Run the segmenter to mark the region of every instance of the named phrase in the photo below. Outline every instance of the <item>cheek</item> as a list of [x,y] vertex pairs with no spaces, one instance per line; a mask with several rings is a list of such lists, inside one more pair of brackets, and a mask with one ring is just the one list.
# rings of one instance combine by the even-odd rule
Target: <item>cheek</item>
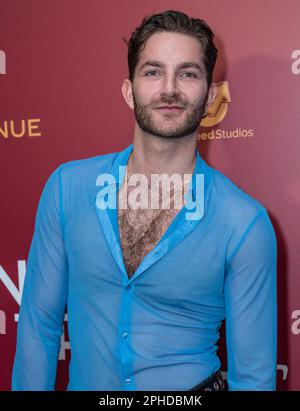
[[204,89],[199,90],[199,88],[195,88],[192,90],[190,90],[190,92],[187,96],[187,100],[191,105],[196,106],[203,105],[205,101],[206,95],[206,90]]
[[162,91],[161,83],[158,81],[137,81],[134,85],[133,89],[136,97],[140,100],[146,101],[150,101],[159,99]]
[[197,82],[191,82],[187,81],[178,85],[178,92],[179,94],[183,99],[191,104],[198,104],[205,99],[206,93],[206,87],[204,84]]
[[143,88],[143,90],[139,90],[138,92],[135,92],[135,97],[138,103],[142,105],[148,105],[156,102],[160,100],[160,93],[155,90],[151,87],[152,88]]

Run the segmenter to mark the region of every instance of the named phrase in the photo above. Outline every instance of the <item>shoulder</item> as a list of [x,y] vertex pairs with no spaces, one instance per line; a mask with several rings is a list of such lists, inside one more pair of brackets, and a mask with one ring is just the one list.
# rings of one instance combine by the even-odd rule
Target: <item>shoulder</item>
[[115,158],[118,154],[118,152],[114,152],[85,158],[69,161],[62,163],[58,166],[56,170],[65,178],[71,178],[89,175],[89,174],[93,174],[98,171],[108,170],[111,166]]
[[44,187],[44,191],[55,192],[61,196],[64,192],[65,197],[73,192],[77,195],[83,190],[94,190],[96,186],[95,184],[98,174],[109,172],[114,161],[119,152],[113,152],[106,154],[63,162],[54,169],[47,178],[46,183]]
[[265,209],[264,205],[252,195],[249,194],[221,172],[210,167],[212,173],[211,186],[212,194],[218,211],[228,219],[230,219],[233,224],[243,221],[247,224],[249,222]]
[[247,236],[253,236],[254,241],[259,241],[259,237],[266,238],[266,234],[273,242],[274,232],[272,224],[265,206],[257,199],[248,193],[219,171],[211,168],[212,177],[210,181],[209,198],[207,205],[208,208],[211,202],[215,219],[214,219],[218,232],[222,232],[226,239],[227,245],[227,256],[232,256],[235,252],[242,241]]

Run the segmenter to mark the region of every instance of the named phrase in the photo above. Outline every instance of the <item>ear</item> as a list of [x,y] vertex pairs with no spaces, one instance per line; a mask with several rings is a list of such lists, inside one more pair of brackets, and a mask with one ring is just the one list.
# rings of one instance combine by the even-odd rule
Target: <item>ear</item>
[[209,89],[208,93],[207,102],[206,100],[205,110],[207,111],[209,107],[215,100],[217,96],[218,92],[218,88],[216,84],[217,83],[212,83]]
[[125,79],[123,82],[121,90],[125,101],[129,107],[133,110],[134,109],[134,105],[132,89],[132,83],[129,79]]

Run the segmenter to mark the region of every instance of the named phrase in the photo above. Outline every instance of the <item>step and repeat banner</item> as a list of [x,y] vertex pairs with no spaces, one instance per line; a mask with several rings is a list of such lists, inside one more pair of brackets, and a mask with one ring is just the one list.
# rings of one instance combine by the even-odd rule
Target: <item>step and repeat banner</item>
[[[122,82],[128,75],[126,46],[123,37],[127,39],[145,16],[167,10],[180,10],[191,16],[205,19],[213,29],[219,53],[214,79],[218,86],[218,96],[207,117],[199,127],[198,147],[202,156],[209,164],[223,173],[267,208],[277,236],[278,246],[278,361],[277,372],[278,390],[300,390],[300,252],[299,228],[300,218],[300,23],[300,0],[197,0],[189,1],[87,0],[0,0],[0,191],[1,199],[0,228],[0,390],[10,390],[12,369],[16,345],[16,330],[29,249],[33,233],[36,209],[45,182],[54,169],[64,162],[121,150],[131,143],[133,138],[134,116],[123,100],[121,89]],[[65,390],[67,385],[70,354],[66,313],[58,363],[57,390]],[[223,373],[226,377],[226,347],[223,329],[219,347]]]

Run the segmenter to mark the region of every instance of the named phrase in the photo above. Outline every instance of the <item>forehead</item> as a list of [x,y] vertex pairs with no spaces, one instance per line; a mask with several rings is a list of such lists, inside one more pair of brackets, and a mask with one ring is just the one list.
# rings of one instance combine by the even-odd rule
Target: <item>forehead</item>
[[167,64],[179,64],[185,61],[193,61],[200,64],[203,64],[203,50],[200,42],[192,36],[180,33],[164,32],[159,32],[150,36],[146,42],[144,47],[140,53],[138,67],[142,65],[147,59],[158,60]]

